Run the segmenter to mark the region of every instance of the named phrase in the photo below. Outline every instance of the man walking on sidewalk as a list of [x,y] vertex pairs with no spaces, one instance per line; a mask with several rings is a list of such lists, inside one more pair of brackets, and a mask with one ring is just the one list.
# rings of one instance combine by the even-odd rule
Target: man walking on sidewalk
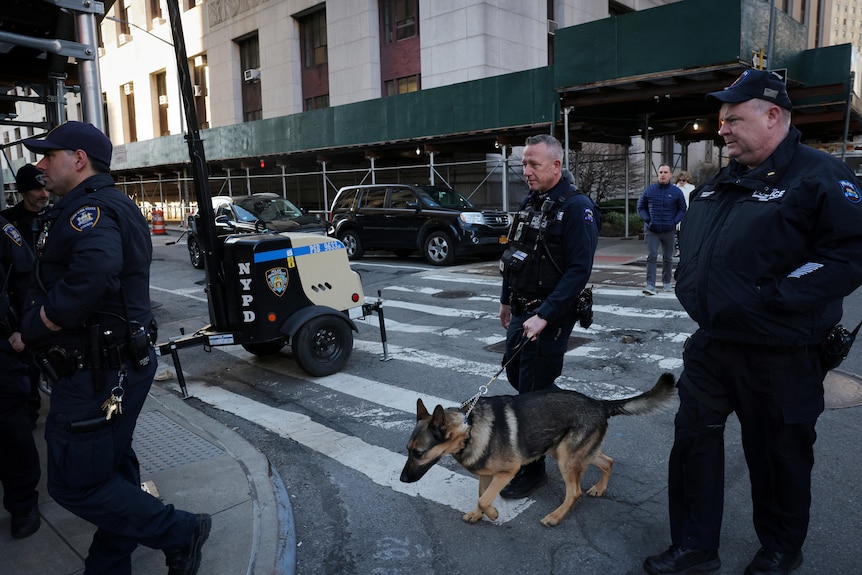
[[682,219],[686,210],[686,202],[682,190],[670,183],[672,172],[670,164],[660,164],[658,171],[658,182],[646,188],[638,200],[637,211],[646,226],[646,240],[648,248],[646,283],[643,293],[647,295],[656,295],[657,258],[659,245],[661,245],[663,261],[662,278],[664,291],[672,291],[672,261],[675,249],[675,239],[676,227]]

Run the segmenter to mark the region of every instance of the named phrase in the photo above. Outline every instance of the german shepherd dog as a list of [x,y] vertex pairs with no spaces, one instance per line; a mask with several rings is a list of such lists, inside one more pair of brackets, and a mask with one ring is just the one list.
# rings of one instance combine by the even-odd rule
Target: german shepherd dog
[[600,497],[607,488],[614,460],[600,451],[607,430],[609,417],[620,415],[636,415],[649,413],[666,407],[675,395],[675,380],[672,374],[664,373],[651,390],[631,398],[612,400],[598,400],[574,391],[555,389],[517,395],[492,396],[480,398],[468,417],[463,408],[444,408],[439,404],[430,415],[421,399],[417,400],[417,422],[407,446],[408,458],[399,479],[406,483],[418,481],[444,455],[451,454],[467,470],[479,476],[479,497],[477,507],[463,516],[464,521],[475,524],[486,514],[492,521],[497,519],[499,511],[491,504],[522,466],[538,459],[547,453],[556,459],[566,486],[565,499],[560,506],[541,520],[544,526],[555,526],[562,520],[582,494],[580,483],[582,476],[589,464],[595,465],[601,472],[600,480],[586,492],[591,496]]

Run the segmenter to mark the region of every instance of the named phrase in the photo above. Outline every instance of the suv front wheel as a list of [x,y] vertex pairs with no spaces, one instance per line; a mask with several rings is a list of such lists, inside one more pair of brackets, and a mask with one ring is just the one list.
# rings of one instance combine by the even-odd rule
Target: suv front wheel
[[454,261],[455,257],[455,247],[451,235],[443,231],[433,231],[425,239],[423,250],[423,254],[426,260],[432,265],[443,266],[451,265]]
[[199,269],[204,269],[205,265],[203,252],[197,240],[194,236],[188,237],[188,246],[190,261],[194,268]]
[[361,259],[364,254],[364,249],[357,233],[353,230],[347,230],[340,234],[339,239],[345,246],[349,260],[356,260]]

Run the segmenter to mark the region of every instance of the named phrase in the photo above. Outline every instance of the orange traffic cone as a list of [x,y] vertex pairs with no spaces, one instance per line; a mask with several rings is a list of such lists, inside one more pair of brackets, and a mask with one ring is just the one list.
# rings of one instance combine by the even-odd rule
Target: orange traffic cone
[[152,210],[152,235],[165,235],[166,233],[165,223],[162,210]]

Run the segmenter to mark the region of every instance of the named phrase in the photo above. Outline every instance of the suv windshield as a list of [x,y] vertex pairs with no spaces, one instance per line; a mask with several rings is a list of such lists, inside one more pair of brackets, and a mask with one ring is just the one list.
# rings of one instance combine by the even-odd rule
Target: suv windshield
[[[241,211],[251,212],[259,218],[265,221],[270,221],[287,220],[297,218],[303,215],[301,211],[292,203],[282,198],[261,198],[251,197],[243,200],[235,204],[238,213]],[[257,218],[251,218],[252,221]]]
[[429,186],[418,186],[418,194],[423,203],[430,207],[440,207],[454,209],[470,209],[474,207],[471,202],[454,190]]

